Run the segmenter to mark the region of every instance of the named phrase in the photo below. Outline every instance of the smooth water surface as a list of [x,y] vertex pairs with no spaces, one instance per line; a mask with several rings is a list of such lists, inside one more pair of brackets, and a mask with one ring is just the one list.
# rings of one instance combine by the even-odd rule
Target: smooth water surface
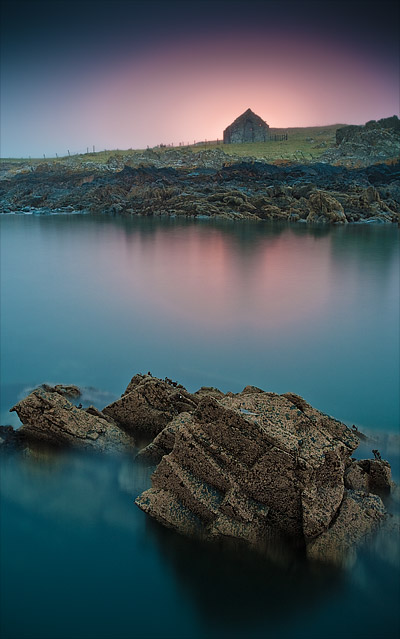
[[[203,384],[237,392],[250,383],[275,392],[295,391],[323,411],[376,435],[381,452],[392,464],[395,479],[399,478],[398,422],[399,348],[399,230],[392,227],[311,228],[258,224],[72,216],[13,216],[1,216],[1,424],[15,423],[16,416],[7,410],[31,388],[44,381],[84,386],[84,401],[101,407],[123,392],[133,373],[150,371],[155,375],[179,380],[192,392]],[[384,531],[342,570],[311,568],[302,557],[280,557],[278,562],[265,561],[247,551],[195,543],[160,528],[133,505],[134,497],[150,484],[149,473],[129,459],[43,452],[3,457],[1,468],[1,607],[3,639],[78,639],[256,637],[318,638],[394,637],[399,630],[398,540]],[[357,455],[370,455],[368,444]]]
[[[184,223],[172,220],[94,218],[87,216],[3,216],[1,220],[2,383],[4,411],[16,400],[16,388],[30,387],[45,380],[89,386],[120,395],[134,373],[151,371],[155,376],[177,379],[192,391],[205,384],[236,392],[249,383],[277,392],[295,391],[318,408],[342,420],[376,430],[395,430],[398,422],[399,342],[399,230],[391,226],[313,229],[247,224]],[[2,413],[2,423],[10,417]]]

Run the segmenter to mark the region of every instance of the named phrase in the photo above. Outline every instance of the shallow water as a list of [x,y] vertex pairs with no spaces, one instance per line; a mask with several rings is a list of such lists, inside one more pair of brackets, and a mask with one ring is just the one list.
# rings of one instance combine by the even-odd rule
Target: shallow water
[[[16,416],[7,410],[30,388],[43,381],[74,383],[85,387],[84,402],[102,407],[123,391],[134,372],[142,371],[179,380],[191,391],[205,384],[239,392],[247,383],[278,392],[295,391],[323,411],[375,435],[378,444],[363,443],[357,456],[369,455],[376,446],[392,464],[395,478],[399,477],[398,419],[399,347],[398,336],[399,230],[391,227],[305,228],[274,225],[188,222],[178,220],[93,218],[88,216],[2,216],[1,220],[1,300],[2,328],[1,424],[15,423]],[[195,544],[155,525],[132,502],[149,483],[149,472],[128,459],[100,458],[75,454],[42,454],[6,456],[1,465],[2,636],[6,639],[217,637],[394,637],[398,631],[399,560],[396,539],[384,531],[343,570],[311,568],[302,557],[276,556],[274,563],[242,549]],[[399,510],[392,499],[390,510]]]

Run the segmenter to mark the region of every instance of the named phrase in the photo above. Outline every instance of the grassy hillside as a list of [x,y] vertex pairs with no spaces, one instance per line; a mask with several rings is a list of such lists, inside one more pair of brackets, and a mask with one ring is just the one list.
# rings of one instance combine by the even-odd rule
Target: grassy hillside
[[[226,145],[221,142],[211,141],[189,146],[175,146],[174,149],[190,149],[194,152],[199,152],[205,149],[212,149],[219,148],[227,154],[237,158],[249,156],[271,161],[288,160],[308,161],[315,160],[328,148],[334,146],[336,129],[346,125],[340,124],[335,124],[319,127],[276,129],[270,129],[270,135],[288,133],[288,140],[282,141],[270,141],[262,143],[238,144],[230,144]],[[123,150],[108,150],[71,156],[70,159],[96,162],[100,164],[107,162],[111,156],[142,155],[145,149],[127,149]],[[35,164],[45,161],[50,162],[64,162],[69,156],[56,158],[31,158],[28,163]],[[26,162],[26,158],[4,158],[1,162],[14,163]],[[156,152],[161,154],[172,147],[156,147]]]
[[209,143],[206,145],[201,144],[191,147],[194,151],[206,148],[220,148],[227,154],[238,157],[250,156],[273,161],[280,160],[308,160],[316,159],[328,148],[335,145],[335,134],[337,129],[346,125],[340,124],[317,127],[277,129],[270,128],[271,135],[288,133],[288,140],[280,141],[270,141],[262,143],[238,144]]

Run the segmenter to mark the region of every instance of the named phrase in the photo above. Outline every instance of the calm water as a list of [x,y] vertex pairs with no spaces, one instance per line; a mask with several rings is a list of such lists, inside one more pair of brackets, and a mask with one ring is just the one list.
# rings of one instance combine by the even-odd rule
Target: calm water
[[[100,218],[77,216],[2,216],[1,221],[1,424],[15,423],[16,416],[7,411],[30,388],[43,381],[73,383],[85,387],[84,402],[103,406],[123,391],[134,372],[143,371],[180,380],[191,392],[203,384],[237,392],[250,383],[275,392],[296,391],[321,410],[374,434],[399,479],[398,421],[399,349],[399,230],[391,227],[358,227],[323,229],[292,228],[265,225]],[[273,564],[242,550],[197,544],[158,527],[133,505],[134,497],[149,485],[149,473],[129,459],[99,458],[76,454],[41,454],[5,457],[1,467],[1,588],[2,638],[7,639],[73,639],[257,637],[317,638],[342,637],[395,637],[398,632],[399,561],[397,539],[385,530],[342,571],[309,567],[302,558],[283,558]],[[370,454],[370,444],[358,455]]]

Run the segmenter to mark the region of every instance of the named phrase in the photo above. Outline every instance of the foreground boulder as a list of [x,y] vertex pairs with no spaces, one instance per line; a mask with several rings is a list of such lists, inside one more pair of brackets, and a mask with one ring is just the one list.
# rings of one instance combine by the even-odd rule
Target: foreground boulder
[[[345,488],[345,472],[352,464],[351,455],[359,443],[358,436],[340,422],[313,408],[299,396],[289,393],[285,395],[264,392],[253,386],[236,395],[229,393],[221,398],[203,396],[194,412],[180,414],[139,454],[142,459],[159,463],[152,477],[152,487],[137,498],[136,503],[140,508],[161,523],[181,533],[209,539],[227,537],[243,540],[263,550],[273,540],[282,540],[309,548],[309,555],[314,559],[338,561],[352,544],[362,540],[385,517],[385,510],[379,496]],[[331,549],[328,554],[315,542],[322,534],[329,538]]]
[[133,438],[120,429],[114,422],[101,413],[90,407],[87,411],[76,407],[58,392],[48,392],[39,387],[9,410],[17,413],[23,425],[17,431],[19,441],[38,441],[54,446],[93,449],[100,451],[120,451],[132,449],[134,443]]

